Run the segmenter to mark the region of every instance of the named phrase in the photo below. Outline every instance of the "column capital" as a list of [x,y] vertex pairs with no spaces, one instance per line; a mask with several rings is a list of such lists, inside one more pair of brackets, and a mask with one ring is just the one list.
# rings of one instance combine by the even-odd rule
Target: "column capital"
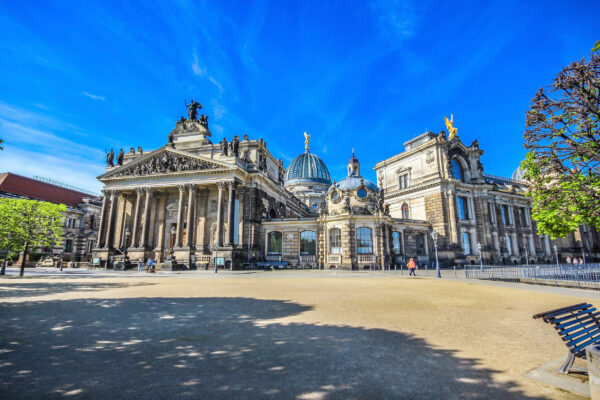
[[177,187],[180,192],[184,192],[186,189],[186,185],[177,185]]
[[187,189],[191,191],[195,190],[197,186],[196,184],[192,184],[190,183],[185,185]]
[[231,190],[235,189],[238,183],[238,182],[234,180],[232,181],[227,181],[226,184],[229,189],[230,190]]
[[136,188],[135,187],[135,191],[138,196],[141,196],[142,195],[144,190],[142,189],[144,188],[138,188],[140,187]]
[[147,195],[151,195],[153,193],[154,189],[150,187],[146,187],[145,186],[144,191]]
[[227,183],[222,181],[218,182],[216,182],[217,185],[220,191],[222,191],[225,187]]

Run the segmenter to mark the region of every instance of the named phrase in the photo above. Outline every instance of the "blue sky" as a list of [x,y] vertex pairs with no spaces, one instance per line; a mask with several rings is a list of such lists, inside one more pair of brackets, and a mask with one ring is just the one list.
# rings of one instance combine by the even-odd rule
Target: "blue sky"
[[171,2],[49,1],[29,2],[6,0],[0,3],[0,137],[6,142],[0,156],[0,171],[43,176],[95,191],[102,187],[94,178],[104,171],[104,149],[138,147],[153,149],[163,145],[178,116],[185,114],[184,99],[200,100],[216,141],[242,134],[265,139],[271,152],[287,164],[303,150],[304,130],[312,135],[311,151],[325,159],[333,178],[343,178],[352,147],[361,161],[363,174],[374,181],[373,164],[402,151],[402,143],[426,130],[444,130],[443,116],[453,114],[460,138],[469,145],[476,138],[485,152],[482,160],[487,173],[509,176],[523,157],[522,138],[525,112],[538,87],[546,85],[568,63],[586,56],[600,36],[600,2],[592,1],[471,1],[325,1],[179,1]]

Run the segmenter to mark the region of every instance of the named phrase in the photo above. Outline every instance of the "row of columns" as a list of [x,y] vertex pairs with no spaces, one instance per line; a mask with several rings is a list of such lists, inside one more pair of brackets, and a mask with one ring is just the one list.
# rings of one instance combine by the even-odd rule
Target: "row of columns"
[[[193,184],[177,185],[179,192],[176,233],[174,248],[193,248],[195,212],[196,205],[197,185]],[[148,239],[153,188],[138,188],[135,190],[136,196],[135,204],[132,211],[133,217],[133,223],[131,235],[131,241],[126,242],[127,247],[140,248],[148,248]],[[225,189],[228,188],[227,220],[228,221],[225,244],[227,247],[234,243],[234,230],[233,222],[235,210],[236,181],[228,181],[226,182],[217,182],[218,192],[217,207],[216,246],[220,248],[223,244],[223,229],[224,219],[223,200]],[[104,190],[100,224],[96,248],[110,248],[115,238],[118,202],[120,194],[118,190]],[[184,221],[185,221],[187,235],[183,241]],[[184,215],[186,196],[187,191],[187,214]],[[142,205],[143,203],[143,212],[140,217]]]

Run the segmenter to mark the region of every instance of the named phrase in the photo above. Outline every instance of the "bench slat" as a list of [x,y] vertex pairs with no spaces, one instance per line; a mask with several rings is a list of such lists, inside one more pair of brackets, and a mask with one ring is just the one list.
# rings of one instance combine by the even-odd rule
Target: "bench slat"
[[583,350],[584,349],[589,345],[594,343],[598,341],[600,341],[600,335],[598,335],[589,340],[584,343],[579,345],[571,350],[572,352],[576,354]]
[[544,317],[550,317],[554,315],[554,314],[568,312],[570,311],[579,309],[586,306],[591,306],[590,304],[586,303],[580,303],[574,305],[557,309],[537,314],[532,317],[536,319]]
[[[567,328],[575,324],[593,322],[591,321],[597,322],[596,317],[600,316],[600,312],[595,312],[583,318],[576,320],[565,322],[555,326],[556,329],[564,332],[564,328]],[[568,328],[572,330],[574,328]]]
[[600,326],[596,325],[584,329],[576,332],[570,335],[562,337],[562,339],[566,342],[577,342],[585,339],[585,337],[581,337],[581,335],[583,335],[587,333],[596,333],[592,331],[595,331],[600,332]]
[[568,329],[564,330],[559,330],[559,334],[563,339],[567,338],[571,336],[575,337],[582,330],[588,330],[591,328],[600,326],[596,321],[590,321],[587,323],[576,325]]
[[596,311],[596,307],[594,307],[586,309],[577,311],[577,312],[570,315],[559,318],[548,319],[548,321],[545,317],[544,320],[555,325],[564,321],[566,321],[576,317],[581,317]]

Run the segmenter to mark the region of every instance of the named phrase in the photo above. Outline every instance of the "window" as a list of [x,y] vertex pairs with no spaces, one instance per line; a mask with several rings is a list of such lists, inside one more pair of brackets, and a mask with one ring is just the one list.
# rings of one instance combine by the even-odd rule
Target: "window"
[[315,203],[312,204],[312,209],[315,210],[317,209],[318,205]]
[[509,225],[510,223],[510,219],[508,206],[506,205],[502,205],[501,208],[502,220],[504,225]]
[[397,255],[401,255],[402,253],[401,240],[401,233],[399,232],[394,231],[393,233],[392,231],[392,250],[393,254]]
[[316,231],[302,231],[300,238],[300,255],[316,255]]
[[217,212],[217,200],[211,200],[210,205],[210,212]]
[[71,239],[67,239],[65,242],[64,251],[65,253],[69,253],[72,252],[73,248],[73,242]]
[[529,225],[527,223],[526,212],[525,208],[521,207],[519,209],[519,213],[521,226],[525,226]]
[[511,237],[508,235],[507,234],[505,238],[506,242],[507,251],[509,255],[513,254],[512,245]]
[[405,189],[409,187],[409,174],[407,173],[399,176],[399,189]]
[[363,198],[364,198],[368,195],[367,194],[366,190],[361,188],[362,189],[359,189],[357,193],[358,197]]
[[87,249],[87,253],[91,253],[93,248],[94,242],[92,241],[88,241]]
[[402,219],[409,219],[409,207],[407,203],[404,203],[401,208],[402,215]]
[[361,227],[356,230],[357,254],[372,254],[372,243],[371,228]]
[[457,159],[452,159],[451,162],[451,167],[452,177],[461,181],[464,181],[463,169],[461,165],[458,161]]
[[92,213],[92,215],[90,215],[89,225],[90,229],[94,229],[95,227],[95,217]]
[[463,247],[465,256],[466,255],[470,255],[472,254],[471,243],[471,236],[469,232],[463,232],[462,235]]
[[268,254],[271,255],[278,255],[282,254],[282,233],[277,231],[273,231],[275,232],[270,232],[267,239],[268,243]]
[[416,245],[417,255],[426,255],[425,240],[425,235],[422,233],[417,233],[415,241],[416,241]]
[[329,253],[332,254],[341,254],[342,252],[341,239],[341,230],[338,228],[334,228],[329,230]]
[[465,220],[469,219],[468,199],[464,197],[457,197],[458,209],[459,213],[459,217],[461,220]]

